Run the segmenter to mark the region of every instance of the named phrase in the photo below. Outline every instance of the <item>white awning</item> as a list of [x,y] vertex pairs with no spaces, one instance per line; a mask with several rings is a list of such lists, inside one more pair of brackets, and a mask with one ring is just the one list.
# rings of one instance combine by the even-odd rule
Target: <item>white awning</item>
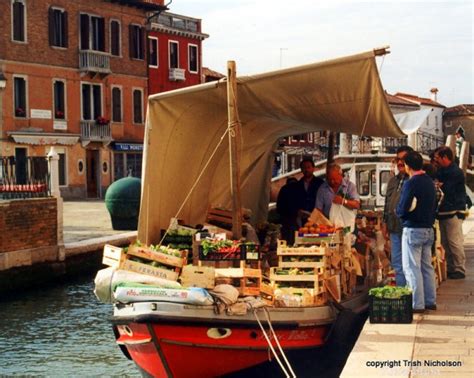
[[9,134],[16,143],[24,144],[39,145],[73,145],[79,142],[80,135],[74,134],[64,134],[40,133],[11,132],[7,134]]
[[413,111],[395,114],[394,116],[396,121],[405,134],[409,135],[417,131],[423,124],[425,122],[431,111],[431,107],[426,109],[422,109],[417,111]]

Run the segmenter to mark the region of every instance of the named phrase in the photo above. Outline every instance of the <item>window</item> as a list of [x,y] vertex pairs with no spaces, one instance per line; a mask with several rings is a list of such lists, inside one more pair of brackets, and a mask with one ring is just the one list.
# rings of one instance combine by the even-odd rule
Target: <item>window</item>
[[358,188],[358,192],[360,196],[365,196],[369,195],[370,191],[370,171],[368,170],[362,170],[358,172],[358,178],[357,182]]
[[116,87],[112,88],[112,121],[115,122],[122,122],[122,92],[120,88],[119,87]]
[[26,88],[26,82],[25,78],[19,77],[14,77],[14,97],[15,117],[20,118],[26,118],[27,114]]
[[54,99],[54,118],[56,119],[60,119],[64,120],[66,118],[65,115],[66,114],[65,109],[65,85],[63,81],[54,81],[53,85]]
[[158,39],[154,37],[149,37],[148,40],[148,51],[149,51],[148,55],[149,61],[148,63],[150,67],[158,68]]
[[370,173],[370,180],[371,194],[372,196],[376,196],[377,194],[377,189],[376,174],[376,170],[371,170]]
[[86,50],[105,51],[105,29],[104,18],[93,16],[86,14],[81,14],[80,19],[80,50]]
[[101,116],[102,116],[102,90],[100,85],[88,84],[82,83],[82,120],[94,120]]
[[14,41],[25,42],[26,40],[26,13],[25,4],[24,0],[12,0],[12,38]]
[[381,182],[380,189],[380,195],[384,197],[386,196],[387,186],[388,186],[388,182],[392,176],[390,171],[388,170],[384,170],[380,172],[380,184]]
[[189,71],[193,73],[197,73],[198,71],[198,46],[196,45],[191,45],[191,43],[188,47],[189,67]]
[[129,40],[130,58],[144,60],[144,28],[138,25],[132,25],[132,23],[129,27]]
[[121,26],[119,22],[115,20],[112,20],[110,24],[110,38],[111,54],[114,56],[121,56]]
[[68,47],[68,19],[67,12],[61,9],[53,8],[49,8],[49,42],[50,46],[64,47],[64,48]]
[[135,89],[133,92],[133,115],[134,123],[139,124],[143,123],[142,110],[142,98],[143,94],[141,89]]
[[169,41],[169,68],[179,68],[179,64],[178,49],[179,45],[178,42],[173,41]]

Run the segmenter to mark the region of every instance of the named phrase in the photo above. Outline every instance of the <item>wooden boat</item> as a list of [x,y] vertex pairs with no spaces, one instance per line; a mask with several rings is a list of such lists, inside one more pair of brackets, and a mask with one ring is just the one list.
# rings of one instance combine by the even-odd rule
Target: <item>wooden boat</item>
[[[188,224],[203,223],[208,207],[218,204],[234,209],[233,236],[238,239],[241,234],[241,207],[251,209],[254,223],[266,218],[270,191],[271,168],[273,161],[272,150],[279,138],[323,129],[362,135],[399,137],[402,133],[390,111],[379,79],[375,57],[387,53],[385,48],[353,56],[255,76],[236,79],[233,64],[229,65],[228,79],[156,95],[149,97],[142,184],[142,194],[138,238],[147,245],[160,243],[161,229],[167,229],[170,218],[184,218]],[[257,309],[244,315],[215,314],[213,306],[199,306],[153,301],[114,305],[113,323],[119,345],[135,362],[144,375],[158,377],[212,377],[231,373],[269,360],[269,349],[273,348],[287,376],[294,375],[285,360],[284,352],[318,347],[324,344],[339,312],[329,303],[318,306]],[[367,286],[345,297],[338,306],[355,311],[363,309],[367,302]],[[221,142],[229,136],[229,148]]]

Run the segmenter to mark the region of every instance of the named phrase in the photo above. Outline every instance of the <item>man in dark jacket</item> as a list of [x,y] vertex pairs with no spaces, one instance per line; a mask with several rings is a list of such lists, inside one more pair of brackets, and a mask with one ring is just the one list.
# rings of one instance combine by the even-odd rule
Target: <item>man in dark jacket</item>
[[282,228],[281,230],[282,238],[287,241],[289,245],[294,245],[294,234],[297,229],[297,218],[299,207],[299,200],[297,192],[297,179],[293,177],[289,177],[286,182],[286,183],[280,190],[278,195],[276,208],[281,220]]
[[389,180],[386,192],[383,219],[383,231],[385,235],[390,237],[391,245],[391,263],[396,275],[396,282],[397,286],[406,286],[406,280],[403,273],[401,245],[402,237],[402,226],[399,217],[395,214],[396,207],[399,201],[402,185],[408,178],[405,168],[404,159],[407,154],[414,150],[409,146],[400,146],[396,152],[396,161],[398,173]]
[[401,219],[403,227],[402,240],[402,257],[403,269],[407,283],[413,292],[413,311],[420,313],[427,309],[436,310],[436,288],[434,271],[431,260],[431,248],[434,241],[433,225],[435,220],[436,193],[433,181],[422,169],[423,163],[423,157],[417,152],[409,152],[405,158],[405,168],[410,178],[404,183],[396,212]]
[[301,223],[303,223],[309,216],[315,207],[316,195],[320,186],[324,183],[323,179],[314,176],[315,165],[311,158],[305,158],[301,161],[300,166],[303,176],[297,183],[297,195],[299,199],[299,215],[300,219],[302,219]]
[[465,256],[462,227],[462,223],[465,216],[466,202],[465,178],[461,169],[455,164],[455,160],[453,152],[448,146],[443,146],[436,150],[434,157],[435,164],[438,166],[438,180],[441,186],[444,196],[439,208],[438,214],[441,236],[441,242],[446,252],[447,262],[448,278],[453,279],[465,279]]

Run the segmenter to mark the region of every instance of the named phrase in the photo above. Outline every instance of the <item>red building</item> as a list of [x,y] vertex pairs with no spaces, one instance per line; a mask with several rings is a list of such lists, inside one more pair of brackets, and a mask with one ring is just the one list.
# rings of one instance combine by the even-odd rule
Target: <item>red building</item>
[[198,84],[202,83],[202,41],[209,36],[201,32],[201,20],[167,12],[163,12],[158,16],[152,17],[148,37],[148,41],[149,61],[148,59],[149,91],[150,94],[162,92]]
[[[57,0],[9,0],[0,2],[0,156],[11,156],[15,158],[16,178],[22,180],[29,156],[45,156],[53,145],[60,154],[60,185],[62,195],[66,198],[102,197],[110,182],[129,173],[139,177],[141,170],[141,145],[143,140],[146,99],[148,94],[148,74],[146,48],[146,21],[151,14],[164,9],[163,0],[83,0],[79,1]],[[179,64],[188,56],[182,53]]]

